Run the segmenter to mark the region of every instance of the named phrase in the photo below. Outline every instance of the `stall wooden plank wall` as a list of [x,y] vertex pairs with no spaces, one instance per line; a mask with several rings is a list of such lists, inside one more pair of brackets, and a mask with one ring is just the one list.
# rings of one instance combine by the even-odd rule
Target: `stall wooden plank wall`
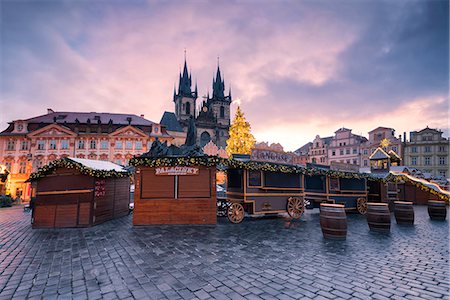
[[211,168],[199,167],[199,174],[192,176],[178,176],[178,196],[175,195],[175,176],[155,176],[155,168],[143,167],[139,167],[135,174],[135,187],[133,221],[133,225],[162,224],[216,224],[216,212],[217,208],[216,197],[216,172],[215,167]]
[[423,190],[421,188],[417,187],[411,183],[407,182],[406,182],[402,184],[399,184],[399,200],[402,201],[409,201],[419,205],[427,205],[429,200],[438,200],[437,196],[433,194]]
[[105,195],[98,197],[94,196],[95,181],[100,179],[87,176],[79,173],[73,169],[66,169],[62,168],[55,171],[55,174],[44,177],[38,180],[36,188],[36,198],[35,207],[33,211],[33,228],[54,228],[77,227],[85,227],[98,224],[108,220],[128,214],[130,178],[105,179]]

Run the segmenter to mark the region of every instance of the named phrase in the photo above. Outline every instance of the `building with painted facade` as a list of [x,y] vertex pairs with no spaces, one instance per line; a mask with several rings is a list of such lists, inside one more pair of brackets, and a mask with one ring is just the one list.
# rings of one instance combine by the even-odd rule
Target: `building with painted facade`
[[367,138],[359,135],[353,134],[351,129],[345,128],[344,127],[337,130],[331,140],[328,146],[328,160],[327,164],[329,164],[334,161],[334,162],[350,164],[359,166],[361,162],[361,149],[363,143],[367,142]]
[[56,159],[67,156],[99,160],[111,161],[125,166],[132,156],[147,152],[153,141],[157,138],[170,144],[173,139],[161,125],[145,119],[143,115],[103,113],[58,112],[48,109],[47,114],[27,119],[10,121],[8,128],[0,133],[0,163],[6,166],[11,171],[8,181],[8,189],[13,197],[17,196],[29,201],[30,191],[29,184],[25,183],[32,171]]
[[416,168],[425,173],[428,173],[435,177],[440,177],[449,178],[449,164],[448,160],[449,156],[449,140],[442,136],[443,132],[439,130],[427,127],[419,131],[414,131],[410,132],[410,140],[405,142],[404,157],[404,165],[409,167]]
[[370,161],[369,157],[373,154],[378,147],[382,147],[386,152],[393,151],[401,157],[402,153],[402,144],[401,135],[397,138],[395,135],[395,131],[393,128],[383,127],[378,127],[373,130],[369,132],[369,136],[368,140],[361,145],[361,167],[370,167]]

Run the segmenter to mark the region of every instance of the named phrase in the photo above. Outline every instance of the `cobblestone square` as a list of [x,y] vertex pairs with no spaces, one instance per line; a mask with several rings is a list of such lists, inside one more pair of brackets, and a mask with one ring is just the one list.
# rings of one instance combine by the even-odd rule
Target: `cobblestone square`
[[365,216],[348,213],[348,235],[345,241],[323,240],[319,222],[319,213],[317,209],[307,211],[300,221],[291,221],[282,217],[266,218],[246,218],[242,224],[234,225],[221,217],[216,226],[160,226],[132,227],[132,215],[86,229],[31,230],[30,215],[18,208],[0,209],[0,299],[198,299],[428,299],[449,298],[449,222],[430,221],[425,206],[415,206],[415,226],[399,226],[392,215],[391,234],[370,233]]

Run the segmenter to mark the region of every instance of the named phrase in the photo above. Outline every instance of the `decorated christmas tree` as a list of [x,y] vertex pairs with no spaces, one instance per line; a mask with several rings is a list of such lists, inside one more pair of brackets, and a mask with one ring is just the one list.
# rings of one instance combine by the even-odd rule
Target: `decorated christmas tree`
[[227,141],[227,145],[226,150],[229,156],[233,154],[250,154],[253,148],[255,143],[255,139],[251,132],[251,126],[246,120],[243,113],[239,107],[238,107],[233,121],[230,127],[229,132],[229,138]]

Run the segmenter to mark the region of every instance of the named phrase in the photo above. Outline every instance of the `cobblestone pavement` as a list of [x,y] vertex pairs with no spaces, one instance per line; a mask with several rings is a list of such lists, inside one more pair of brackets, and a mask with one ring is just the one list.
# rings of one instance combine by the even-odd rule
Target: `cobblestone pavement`
[[324,240],[320,230],[318,210],[307,211],[300,221],[290,222],[282,217],[274,218],[246,218],[242,224],[234,225],[221,218],[217,226],[154,226],[132,228],[130,216],[85,229],[31,230],[30,215],[23,213],[20,208],[0,209],[0,299],[16,298],[55,299],[118,299],[132,298],[143,299],[209,299],[289,299],[293,298],[338,299],[426,299],[449,298],[449,222],[430,221],[425,207],[415,207],[416,221],[415,226],[398,226],[392,216],[391,234],[387,235],[370,232],[364,216],[348,214],[349,231],[346,241]]

